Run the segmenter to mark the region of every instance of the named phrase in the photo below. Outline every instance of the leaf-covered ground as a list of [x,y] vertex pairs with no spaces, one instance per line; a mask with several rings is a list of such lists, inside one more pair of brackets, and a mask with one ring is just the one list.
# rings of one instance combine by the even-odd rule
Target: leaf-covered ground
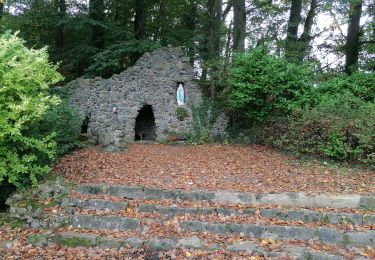
[[61,159],[55,166],[55,173],[62,174],[72,181],[80,183],[103,183],[112,184],[141,185],[147,187],[158,187],[167,189],[204,190],[223,190],[241,192],[266,193],[284,192],[331,193],[342,193],[346,194],[361,193],[366,194],[375,193],[375,172],[370,170],[355,168],[348,168],[327,162],[313,161],[302,161],[294,157],[286,155],[267,147],[254,145],[250,146],[233,146],[211,145],[194,146],[164,145],[159,144],[147,145],[134,144],[130,146],[128,153],[108,153],[95,148],[83,149]]

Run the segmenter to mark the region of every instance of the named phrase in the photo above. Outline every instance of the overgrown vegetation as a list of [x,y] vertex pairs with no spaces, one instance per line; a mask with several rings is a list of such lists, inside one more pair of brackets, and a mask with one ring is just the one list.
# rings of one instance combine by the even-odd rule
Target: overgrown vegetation
[[4,201],[15,188],[23,188],[30,185],[34,185],[50,171],[50,165],[55,159],[57,155],[61,155],[69,151],[78,145],[78,139],[80,131],[80,120],[78,114],[56,95],[51,94],[50,86],[64,79],[57,71],[57,66],[49,63],[46,49],[35,50],[26,48],[23,41],[15,35],[8,32],[0,36],[0,190],[0,203],[4,206]]
[[56,154],[56,143],[54,140],[55,133],[44,133],[43,136],[35,137],[29,130],[31,126],[41,121],[50,106],[56,105],[61,101],[55,96],[51,96],[48,91],[49,85],[54,84],[63,79],[61,75],[56,71],[56,66],[51,65],[48,61],[47,49],[35,50],[28,49],[24,46],[24,42],[15,35],[7,33],[0,37],[0,82],[1,86],[0,99],[0,182],[5,181],[20,187],[26,184],[37,184],[37,178],[49,172],[48,164],[43,163],[40,159],[43,158],[53,159]]
[[273,145],[281,149],[291,151],[297,154],[307,154],[326,157],[341,161],[360,162],[375,165],[375,79],[373,73],[358,72],[349,76],[339,74],[331,76],[314,85],[312,75],[306,67],[289,63],[277,57],[264,53],[264,47],[237,56],[231,70],[225,95],[225,101],[237,120],[232,128],[232,135],[236,138],[240,136],[250,142],[264,143]]

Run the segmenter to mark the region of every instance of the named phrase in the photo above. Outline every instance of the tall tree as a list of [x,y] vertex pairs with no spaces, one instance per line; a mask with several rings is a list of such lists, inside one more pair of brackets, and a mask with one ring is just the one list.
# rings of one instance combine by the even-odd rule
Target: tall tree
[[233,0],[233,11],[234,15],[233,34],[233,50],[237,52],[243,52],[245,48],[246,25],[246,13],[245,0]]
[[363,0],[351,0],[350,4],[349,17],[349,22],[346,41],[345,52],[346,59],[345,64],[345,72],[349,74],[357,70],[358,66],[358,62],[360,50],[360,22],[362,11]]
[[191,37],[191,38],[188,44],[188,53],[192,66],[194,63],[196,45],[194,40],[194,36],[196,29],[197,31],[198,4],[196,0],[191,0],[189,1],[188,2],[188,6],[187,10],[183,13],[183,23],[186,30],[190,33]]
[[[221,50],[220,47],[221,33],[220,35],[221,30],[222,20],[222,0],[208,0],[208,15],[209,13],[208,22],[208,59],[213,61],[219,58]],[[211,99],[216,99],[216,89],[215,84],[210,84],[210,95]]]
[[312,28],[317,13],[317,9],[318,5],[317,0],[311,0],[310,3],[310,7],[305,20],[303,33],[299,39],[299,45],[298,43],[299,52],[296,56],[296,60],[301,63],[308,53],[309,48],[311,40],[311,36]]
[[291,5],[290,12],[287,29],[287,33],[285,49],[285,55],[288,60],[294,62],[296,59],[296,51],[295,47],[298,40],[298,28],[302,18],[301,19],[302,4],[302,0],[292,0]]
[[93,46],[99,49],[103,49],[104,45],[104,34],[103,23],[105,18],[104,5],[104,0],[90,0],[89,3],[89,17],[93,20],[92,25],[92,42]]
[[2,19],[4,10],[4,0],[0,0],[0,21]]
[[222,22],[222,0],[208,0],[208,11],[209,15],[208,22],[208,35],[209,41],[208,45],[209,59],[213,59],[219,57],[220,55],[220,33]]
[[139,40],[144,39],[146,35],[145,24],[145,16],[146,0],[135,0],[135,8],[134,27],[134,34],[136,39]]
[[57,49],[61,51],[63,48],[64,50],[64,20],[66,16],[67,7],[66,5],[66,1],[64,0],[57,0],[57,4],[56,2],[57,8],[57,15],[58,19],[57,23],[55,39],[55,45]]

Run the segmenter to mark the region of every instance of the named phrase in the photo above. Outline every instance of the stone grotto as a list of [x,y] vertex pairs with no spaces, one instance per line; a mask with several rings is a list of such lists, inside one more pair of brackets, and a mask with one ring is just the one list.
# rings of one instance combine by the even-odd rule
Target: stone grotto
[[[126,149],[126,144],[141,140],[149,140],[160,141],[168,137],[169,133],[185,133],[193,131],[193,123],[192,108],[202,103],[202,94],[200,88],[195,82],[194,71],[188,58],[182,48],[166,47],[146,54],[138,60],[134,66],[129,68],[123,72],[106,79],[98,77],[93,79],[77,79],[67,84],[66,88],[70,94],[69,103],[78,110],[85,123],[82,128],[91,144],[99,144],[111,151],[120,151]],[[226,125],[226,120],[221,117],[219,125],[223,129]]]

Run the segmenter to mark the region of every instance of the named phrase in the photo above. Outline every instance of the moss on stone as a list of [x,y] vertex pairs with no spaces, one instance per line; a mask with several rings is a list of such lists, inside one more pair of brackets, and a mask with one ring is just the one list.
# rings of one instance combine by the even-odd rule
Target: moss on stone
[[58,242],[62,245],[69,247],[81,247],[79,246],[86,247],[90,247],[94,245],[94,243],[92,240],[78,237],[71,237],[69,238],[60,238]]
[[345,246],[349,244],[349,238],[347,234],[343,234],[343,239],[342,244]]
[[323,219],[322,220],[323,223],[325,224],[329,224],[330,223],[330,219],[328,215],[324,215]]
[[27,237],[27,243],[29,244],[36,245],[46,240],[46,236],[38,234],[33,234]]
[[16,228],[20,228],[25,226],[26,224],[26,222],[21,220],[15,219],[11,219],[9,223],[8,221],[9,226],[14,229]]

